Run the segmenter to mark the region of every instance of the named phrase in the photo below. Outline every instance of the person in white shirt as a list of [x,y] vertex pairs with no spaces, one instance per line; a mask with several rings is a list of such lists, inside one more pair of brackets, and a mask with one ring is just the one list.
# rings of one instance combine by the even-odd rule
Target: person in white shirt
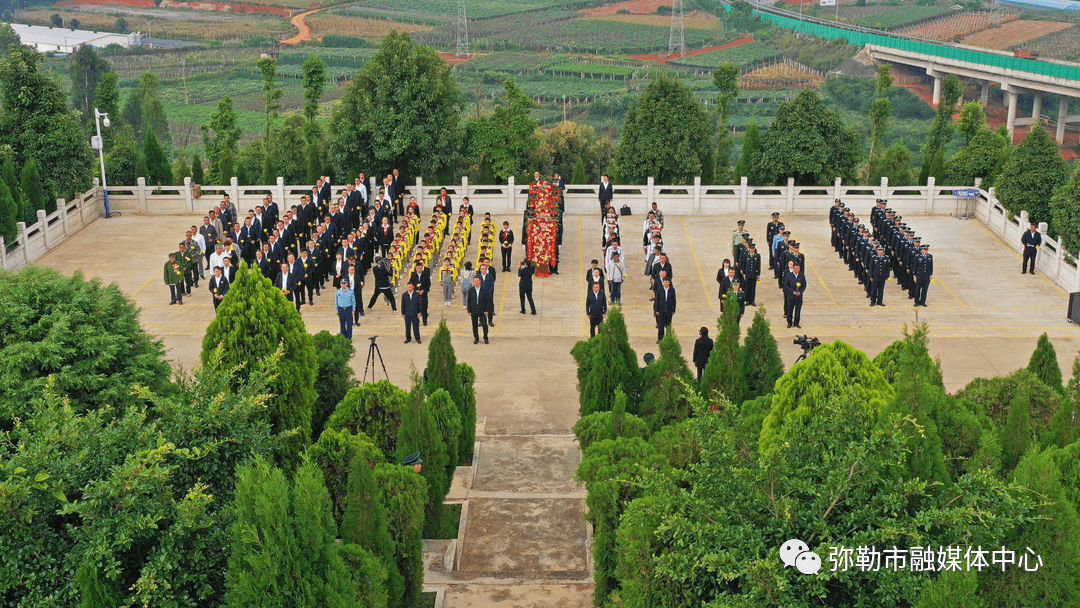
[[230,256],[224,253],[223,245],[217,244],[215,247],[215,251],[210,257],[210,268],[212,269],[218,267],[224,267],[223,259]]
[[616,237],[605,250],[605,268],[615,254],[619,255],[620,260],[625,260],[624,253],[619,240]]
[[615,251],[607,262],[606,269],[611,304],[621,304],[621,285],[625,278],[625,266],[621,259],[621,255]]
[[191,228],[191,240],[197,244],[201,253],[202,253],[198,258],[196,266],[198,270],[200,279],[205,278],[203,264],[203,255],[205,255],[207,244],[204,236],[199,232],[198,227],[193,225]]

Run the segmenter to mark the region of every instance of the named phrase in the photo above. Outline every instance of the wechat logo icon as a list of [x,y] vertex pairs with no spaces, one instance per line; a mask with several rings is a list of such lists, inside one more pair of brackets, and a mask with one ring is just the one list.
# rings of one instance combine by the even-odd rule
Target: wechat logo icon
[[796,539],[792,539],[785,542],[779,550],[780,558],[786,567],[795,567],[803,574],[817,574],[821,567],[821,558],[815,553],[811,552],[806,544],[800,540]]

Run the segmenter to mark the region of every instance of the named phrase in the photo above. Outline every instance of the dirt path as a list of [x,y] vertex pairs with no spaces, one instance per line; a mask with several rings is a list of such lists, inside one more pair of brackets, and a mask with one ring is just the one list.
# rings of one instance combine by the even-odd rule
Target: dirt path
[[298,34],[288,39],[282,41],[282,44],[298,44],[312,39],[311,31],[305,20],[306,17],[323,9],[320,8],[304,12],[296,15],[291,18],[291,22],[298,30]]

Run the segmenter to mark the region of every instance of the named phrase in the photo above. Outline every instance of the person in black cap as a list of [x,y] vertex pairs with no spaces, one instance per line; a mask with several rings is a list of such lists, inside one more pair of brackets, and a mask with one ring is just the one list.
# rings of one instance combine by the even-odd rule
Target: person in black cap
[[927,307],[926,300],[929,285],[933,280],[933,256],[929,252],[929,245],[924,243],[921,247],[921,254],[917,259],[913,278],[915,306]]
[[879,243],[876,247],[876,255],[872,258],[869,271],[870,287],[870,306],[884,306],[882,300],[885,285],[889,277],[891,268],[889,257],[885,255],[883,246]]
[[423,460],[420,457],[420,452],[416,451],[408,455],[403,459],[402,464],[408,466],[412,466],[417,473],[421,473]]
[[697,369],[697,378],[700,382],[704,370],[714,346],[714,342],[709,336],[709,329],[706,327],[701,327],[699,331],[699,337],[695,343],[692,359]]
[[755,246],[751,241],[748,252],[744,257],[744,261],[742,269],[743,274],[746,305],[752,306],[756,306],[756,285],[761,272],[761,256],[757,251]]
[[[772,251],[772,244],[776,235],[781,233],[786,228],[783,222],[780,221],[780,212],[774,212],[771,214],[772,220],[767,224],[766,231],[766,237],[765,244],[769,251],[769,268],[772,268],[774,261]],[[833,216],[833,212],[830,208],[830,222],[832,222]]]
[[735,253],[737,252],[739,245],[744,241],[744,236],[749,234],[744,230],[745,220],[739,220],[737,223],[737,229],[732,233],[731,248],[731,259],[736,259]]
[[1041,234],[1037,231],[1037,222],[1031,221],[1029,230],[1024,232],[1021,241],[1024,248],[1022,266],[1022,274],[1028,273],[1028,263],[1030,259],[1030,273],[1034,275],[1035,271],[1036,256],[1042,240]]

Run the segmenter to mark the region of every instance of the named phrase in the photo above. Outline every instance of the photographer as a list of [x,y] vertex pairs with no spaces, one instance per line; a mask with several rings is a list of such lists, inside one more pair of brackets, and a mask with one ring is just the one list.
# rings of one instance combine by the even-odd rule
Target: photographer
[[535,271],[527,259],[520,263],[518,272],[519,278],[519,295],[521,307],[519,313],[526,314],[525,305],[526,298],[528,301],[532,315],[536,315],[536,310],[533,298],[533,278]]

